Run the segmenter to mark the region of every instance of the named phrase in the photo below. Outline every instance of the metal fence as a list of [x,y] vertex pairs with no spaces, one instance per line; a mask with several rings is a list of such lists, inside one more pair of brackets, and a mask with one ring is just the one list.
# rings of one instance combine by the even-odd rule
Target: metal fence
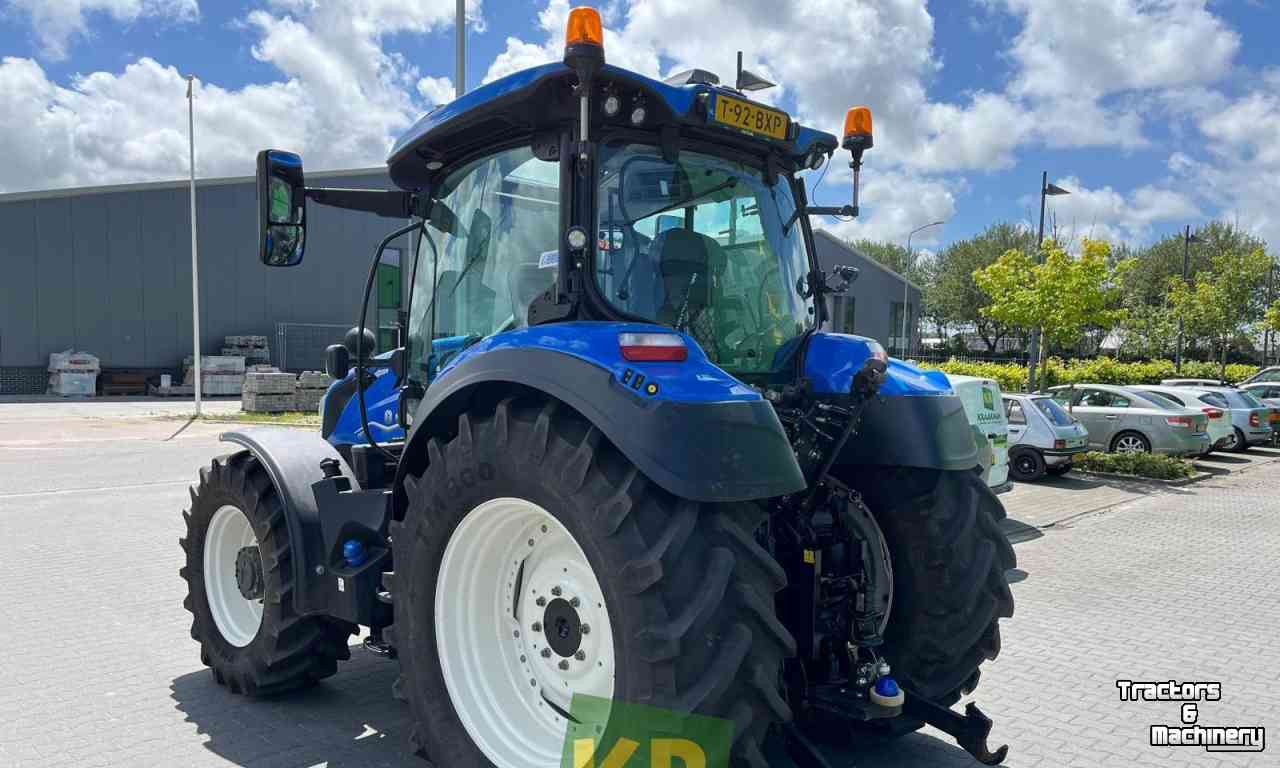
[[297,372],[305,370],[324,370],[325,350],[329,345],[341,343],[350,326],[344,325],[282,322],[276,324],[275,365],[284,371]]
[[965,363],[989,363],[1027,365],[1029,357],[1025,355],[961,356],[946,353],[918,352],[907,357],[907,359],[922,363],[931,363],[936,364],[954,361]]

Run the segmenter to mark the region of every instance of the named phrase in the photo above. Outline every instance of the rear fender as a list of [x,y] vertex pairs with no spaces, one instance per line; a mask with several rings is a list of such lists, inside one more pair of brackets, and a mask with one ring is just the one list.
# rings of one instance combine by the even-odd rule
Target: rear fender
[[[848,442],[837,460],[837,464],[903,466],[947,470],[964,470],[978,466],[981,460],[962,404],[942,372],[922,370],[900,360],[891,359],[877,400],[867,405],[857,436]],[[815,396],[843,397],[849,393],[853,378],[864,362],[881,348],[873,340],[858,336],[820,332],[812,335],[804,355],[803,370]]]
[[535,391],[569,406],[589,421],[650,480],[674,495],[697,501],[720,502],[767,498],[803,490],[806,484],[773,407],[755,391],[712,364],[694,341],[685,336],[689,359],[682,362],[629,362],[622,358],[617,336],[622,332],[650,331],[671,332],[670,328],[632,323],[581,322],[549,325],[498,334],[472,345],[449,361],[431,383],[416,413],[396,484],[396,514],[403,510],[402,488],[405,474],[418,474],[426,468],[426,444],[432,437],[446,439],[455,432],[459,414],[466,412],[479,395],[500,400],[506,392]]
[[[221,434],[220,439],[247,448],[262,464],[280,497],[292,546],[293,601],[295,610],[301,615],[321,613],[363,624],[383,623],[372,589],[357,589],[357,585],[373,583],[388,566],[390,554],[385,538],[389,491],[363,491],[355,475],[334,446],[316,434],[295,429],[257,428]],[[347,568],[341,556],[342,541],[359,537],[369,554],[365,562],[356,569]],[[336,462],[337,476],[326,479],[320,463],[330,459]],[[344,579],[344,589],[337,589],[338,578]]]

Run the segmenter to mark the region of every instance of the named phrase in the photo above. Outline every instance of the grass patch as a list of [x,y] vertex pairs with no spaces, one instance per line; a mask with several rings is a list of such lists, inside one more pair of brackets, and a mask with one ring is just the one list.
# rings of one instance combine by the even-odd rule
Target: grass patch
[[1089,452],[1074,459],[1074,466],[1079,470],[1133,476],[1143,478],[1165,480],[1175,480],[1190,477],[1195,473],[1191,463],[1185,460],[1161,454],[1139,453],[1123,454],[1113,453]]
[[214,422],[251,423],[290,426],[319,427],[321,423],[321,418],[319,414],[313,411],[289,411],[276,413],[241,412],[224,414],[208,414],[201,416],[201,420]]

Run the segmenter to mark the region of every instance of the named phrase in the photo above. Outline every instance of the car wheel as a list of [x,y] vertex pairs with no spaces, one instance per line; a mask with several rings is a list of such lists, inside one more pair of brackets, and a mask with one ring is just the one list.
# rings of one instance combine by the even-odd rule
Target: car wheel
[[1238,428],[1234,428],[1230,443],[1225,449],[1240,453],[1245,452],[1249,449],[1249,445],[1243,432]]
[[1135,432],[1123,432],[1114,439],[1110,450],[1114,453],[1151,453],[1151,445],[1148,439],[1142,434]]
[[1016,480],[1027,482],[1038,480],[1045,474],[1046,468],[1044,460],[1036,450],[1025,449],[1014,452],[1010,457],[1009,462],[1010,472]]

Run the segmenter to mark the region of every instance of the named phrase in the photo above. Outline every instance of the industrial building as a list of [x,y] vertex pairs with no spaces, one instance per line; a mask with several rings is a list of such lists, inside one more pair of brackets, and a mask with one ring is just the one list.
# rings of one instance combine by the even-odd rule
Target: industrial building
[[[0,266],[0,394],[43,393],[49,354],[69,349],[83,350],[99,357],[107,381],[113,372],[176,373],[193,348],[189,182],[179,181],[0,195]],[[341,340],[342,332],[355,324],[374,246],[402,222],[335,208],[313,208],[304,264],[288,269],[266,267],[257,260],[255,188],[252,177],[197,180],[197,224],[199,267],[201,348],[204,354],[218,354],[227,335],[268,336],[274,364],[293,370],[321,368],[324,346]],[[376,313],[380,327],[393,325],[403,294],[399,263],[412,264],[407,237],[388,257],[380,277]],[[367,188],[392,188],[384,169],[309,174],[308,185]]]
[[[814,238],[820,267],[830,274],[837,264],[857,267],[860,275],[845,295],[828,296],[827,301],[831,321],[827,330],[864,336],[879,340],[891,355],[902,357],[919,348],[918,315],[922,292],[920,287],[826,231],[816,229]],[[906,335],[902,334],[904,306],[906,314]]]
[[[0,395],[45,392],[49,354],[71,349],[98,356],[107,383],[113,374],[179,374],[183,359],[192,353],[189,184],[179,181],[0,195],[0,260],[5,278],[0,282]],[[257,259],[255,190],[252,176],[197,181],[197,203],[201,346],[203,354],[218,354],[227,335],[267,336],[273,364],[292,371],[322,368],[324,346],[335,342],[355,323],[373,247],[401,222],[358,212],[315,206],[308,222],[308,242],[304,264],[288,269],[264,267]],[[894,355],[903,353],[902,322],[904,288],[908,330],[914,342],[920,288],[822,230],[814,235],[820,264],[829,272],[837,264],[855,265],[861,274],[847,294],[828,298],[832,330],[878,338]],[[387,253],[378,278],[377,296],[366,323],[380,327],[380,348],[391,347],[397,310],[405,303],[412,252],[408,236]],[[392,188],[383,169],[309,174],[309,186]]]

